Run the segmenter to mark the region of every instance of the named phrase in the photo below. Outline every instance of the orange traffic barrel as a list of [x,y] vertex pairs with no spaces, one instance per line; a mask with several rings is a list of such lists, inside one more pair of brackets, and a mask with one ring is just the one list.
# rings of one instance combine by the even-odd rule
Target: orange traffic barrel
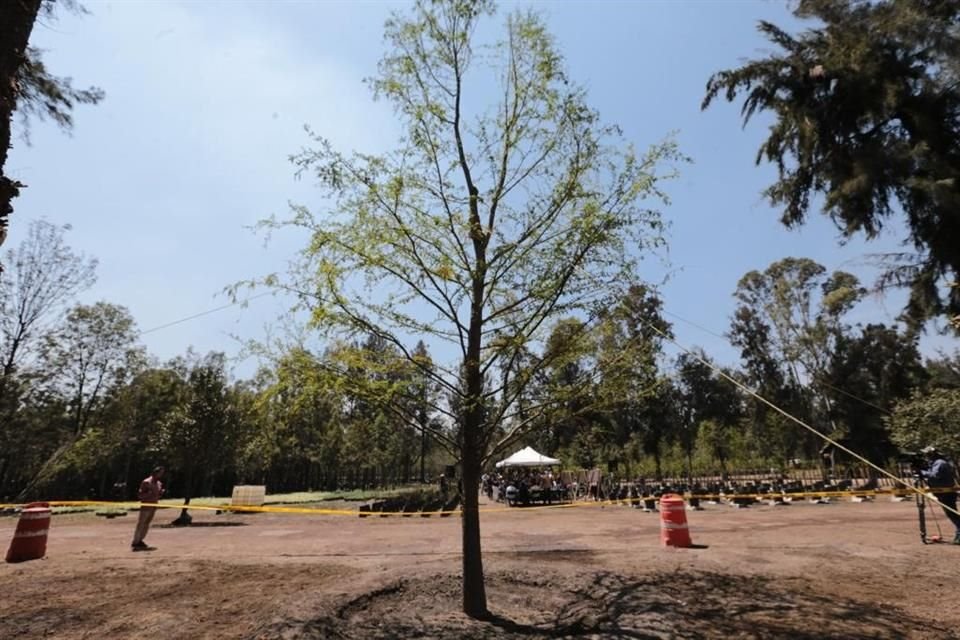
[[685,504],[682,497],[672,494],[666,494],[661,497],[660,502],[661,524],[661,541],[664,546],[685,547],[692,547],[692,542],[687,525]]
[[11,563],[43,558],[45,556],[51,511],[47,503],[34,503],[28,505],[22,510],[13,539],[6,556],[6,562]]

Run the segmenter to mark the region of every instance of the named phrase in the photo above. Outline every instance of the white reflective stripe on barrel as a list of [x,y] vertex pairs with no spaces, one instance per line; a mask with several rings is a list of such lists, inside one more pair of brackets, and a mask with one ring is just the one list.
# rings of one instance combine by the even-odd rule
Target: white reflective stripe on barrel
[[48,535],[48,529],[42,529],[44,530],[28,531],[18,531],[14,533],[14,538],[24,538],[44,536]]
[[47,519],[51,516],[49,510],[45,510],[43,511],[25,511],[21,513],[20,519],[25,520],[36,520]]
[[661,529],[687,529],[689,525],[685,524],[678,524],[666,522],[661,522]]

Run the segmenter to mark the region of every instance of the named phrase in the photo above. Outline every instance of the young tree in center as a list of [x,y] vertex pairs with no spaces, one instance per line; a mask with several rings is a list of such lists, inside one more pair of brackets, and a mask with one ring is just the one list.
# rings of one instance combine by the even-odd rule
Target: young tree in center
[[[380,335],[454,399],[458,411],[446,410],[447,425],[433,434],[455,452],[462,471],[463,610],[473,618],[488,615],[481,557],[478,487],[481,472],[491,453],[536,423],[536,407],[525,407],[521,418],[515,402],[536,371],[513,364],[542,343],[550,321],[573,314],[588,324],[637,280],[637,260],[663,242],[661,216],[645,200],[662,201],[660,165],[681,159],[671,140],[638,155],[615,127],[605,126],[587,104],[585,92],[567,77],[558,48],[537,13],[517,12],[507,17],[503,39],[488,47],[476,41],[477,22],[494,12],[491,2],[418,2],[410,15],[395,14],[386,24],[387,51],[371,84],[376,96],[390,100],[406,129],[395,151],[381,156],[340,153],[319,135],[314,148],[293,157],[301,173],[314,176],[330,200],[322,212],[295,205],[290,221],[266,223],[306,228],[311,238],[284,289],[299,291],[315,325],[332,333]],[[428,335],[436,360],[430,367],[405,345]]]

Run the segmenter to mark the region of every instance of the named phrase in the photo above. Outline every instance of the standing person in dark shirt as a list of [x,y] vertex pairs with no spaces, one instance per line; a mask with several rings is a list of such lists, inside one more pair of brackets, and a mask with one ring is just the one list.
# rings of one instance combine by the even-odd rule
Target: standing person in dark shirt
[[438,479],[439,489],[442,498],[445,502],[448,497],[448,481],[445,476],[445,474],[440,474]]
[[954,469],[950,462],[931,445],[922,450],[928,461],[927,467],[921,470],[920,473],[930,489],[942,506],[947,518],[952,522],[956,529],[953,544],[960,545],[960,515],[956,514],[957,506],[957,494],[954,487],[955,479]]
[[147,504],[157,504],[164,490],[161,480],[164,475],[164,467],[159,466],[154,468],[151,474],[141,482],[138,492],[138,498],[141,503],[137,525],[131,547],[133,551],[140,551],[152,549],[144,541],[157,508],[143,505]]

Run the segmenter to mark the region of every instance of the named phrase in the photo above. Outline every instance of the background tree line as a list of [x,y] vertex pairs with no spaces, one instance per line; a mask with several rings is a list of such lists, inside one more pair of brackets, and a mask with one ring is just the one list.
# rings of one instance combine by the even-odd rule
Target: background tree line
[[[227,495],[234,483],[264,483],[271,492],[346,488],[431,480],[453,458],[438,446],[438,437],[457,438],[457,397],[438,386],[388,341],[373,334],[312,350],[292,342],[270,355],[261,354],[261,366],[250,380],[233,380],[225,354],[192,352],[162,363],[145,352],[132,316],[123,306],[106,302],[79,304],[76,297],[95,281],[96,261],[73,250],[66,242],[67,229],[39,220],[21,245],[7,252],[0,288],[3,369],[0,384],[0,497],[130,498],[144,471],[160,461],[170,468],[174,496]],[[637,285],[591,323],[572,316],[556,321],[540,349],[527,351],[512,364],[515,375],[533,372],[518,401],[514,421],[531,419],[525,442],[561,459],[570,468],[604,468],[623,477],[723,473],[740,468],[780,468],[823,465],[822,443],[724,380],[703,351],[668,357],[669,325],[656,289]],[[744,276],[733,291],[739,303],[727,335],[742,353],[739,365],[721,370],[878,463],[887,464],[899,451],[934,442],[955,455],[960,451],[960,353],[924,361],[917,348],[917,336],[899,326],[851,325],[845,318],[865,291],[851,273],[829,272],[811,260],[788,258]],[[409,347],[426,368],[434,365],[423,341]]]

